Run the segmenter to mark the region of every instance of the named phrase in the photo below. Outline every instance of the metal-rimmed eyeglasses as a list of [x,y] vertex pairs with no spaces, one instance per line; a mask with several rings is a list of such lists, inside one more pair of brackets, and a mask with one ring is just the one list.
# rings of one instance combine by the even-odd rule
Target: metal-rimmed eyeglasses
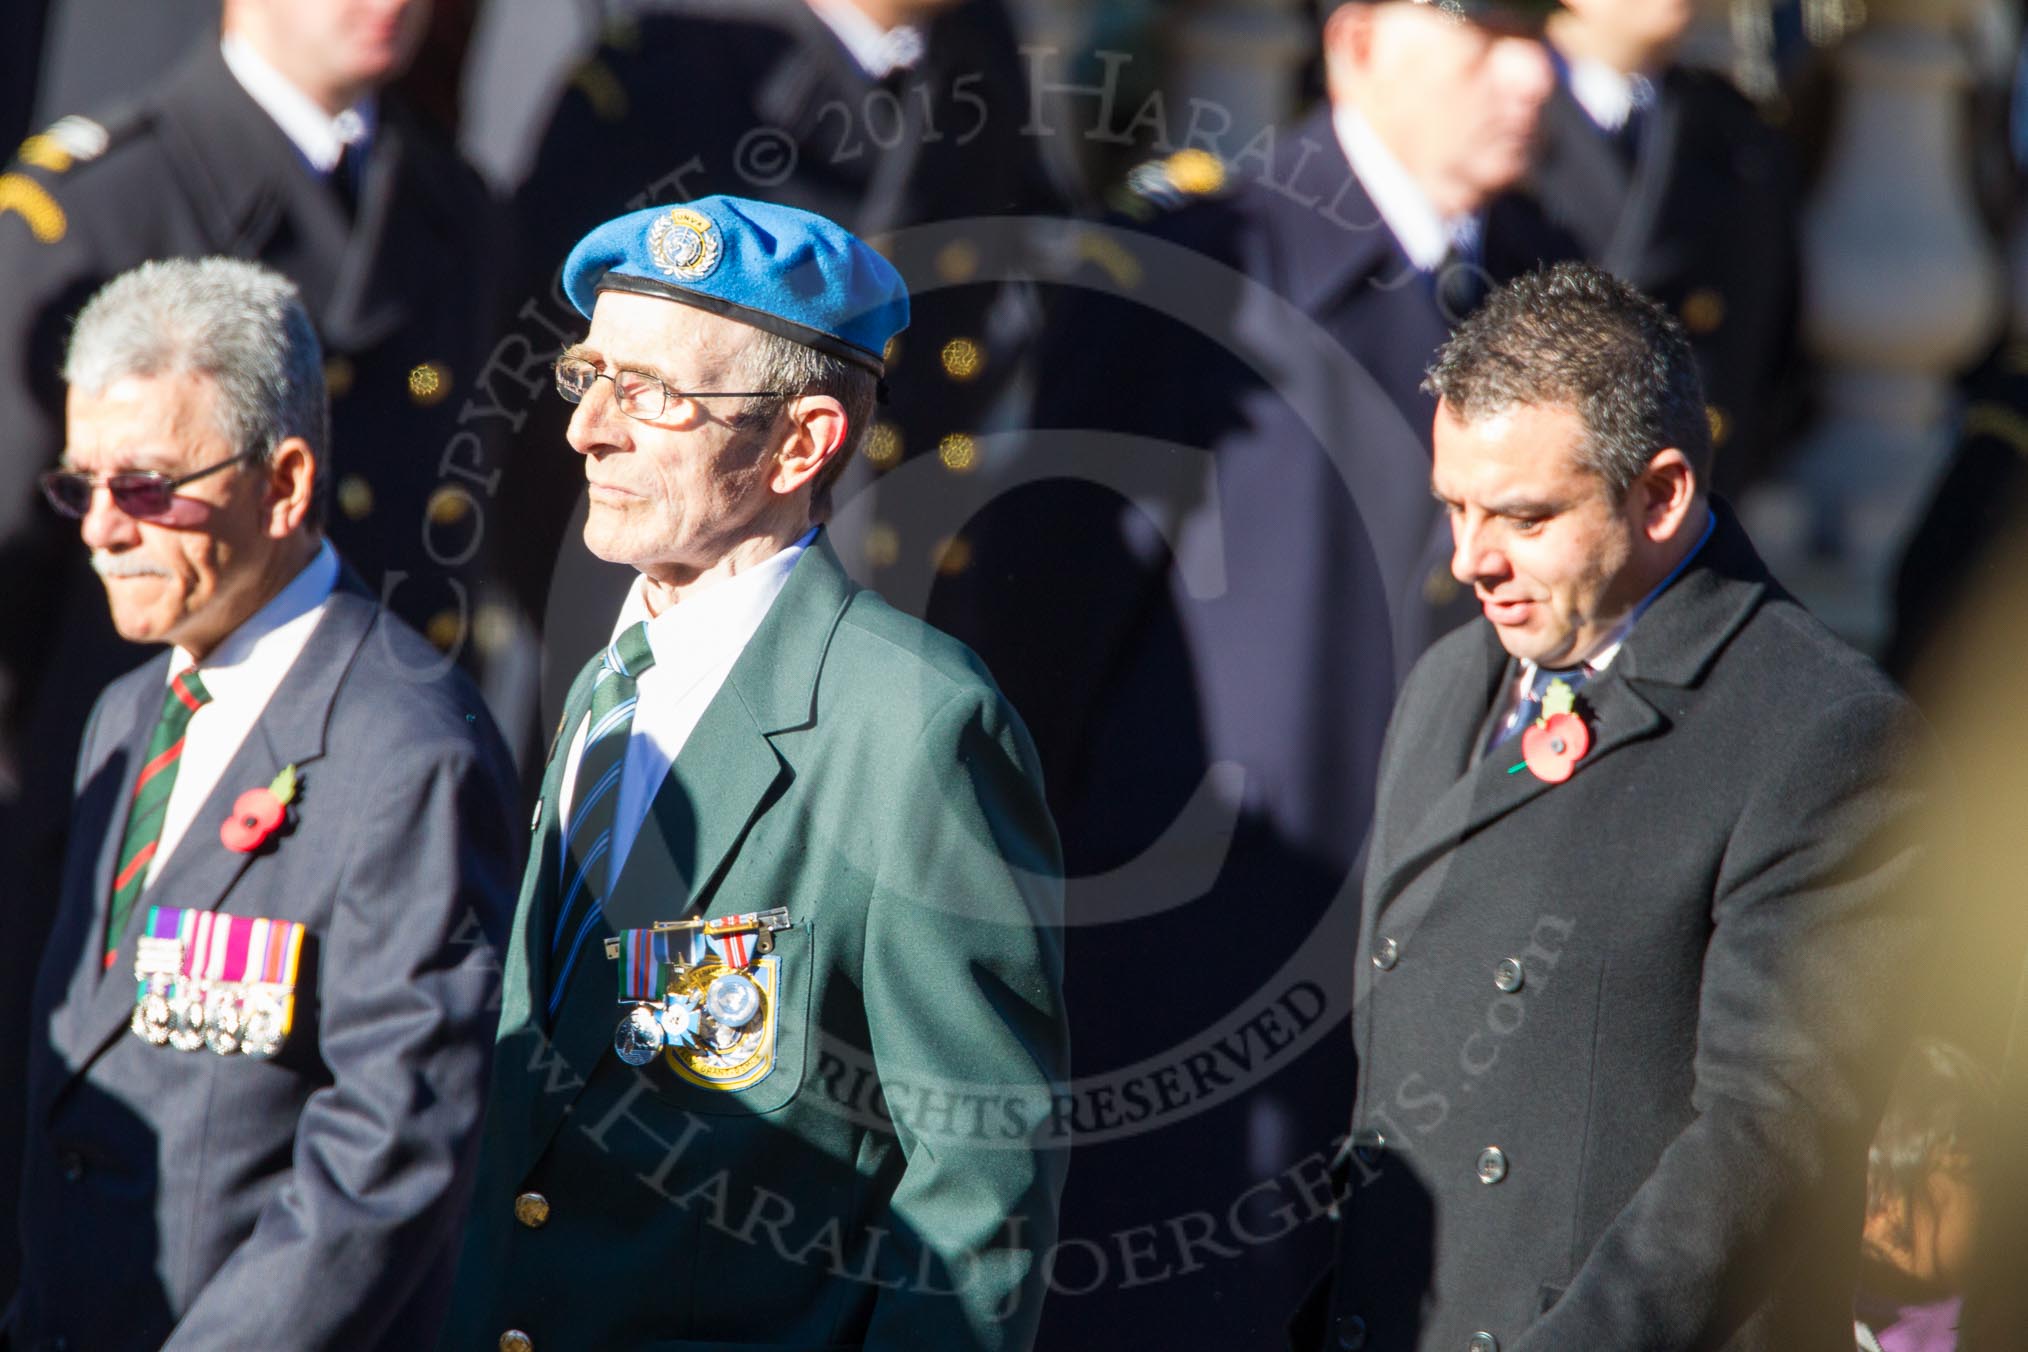
[[73,519],[81,519],[89,513],[96,487],[103,482],[120,511],[140,521],[163,517],[172,510],[176,489],[229,467],[258,458],[258,452],[247,451],[175,478],[156,471],[121,471],[107,475],[57,469],[43,473],[38,481],[45,498],[58,513]]
[[783,397],[780,391],[708,392],[684,392],[673,390],[658,376],[650,372],[622,367],[609,374],[599,370],[597,364],[583,357],[567,355],[558,358],[553,366],[558,393],[572,405],[581,402],[598,378],[611,381],[619,410],[638,421],[653,421],[673,415],[675,421],[688,422],[697,415],[696,400],[720,397],[764,398]]

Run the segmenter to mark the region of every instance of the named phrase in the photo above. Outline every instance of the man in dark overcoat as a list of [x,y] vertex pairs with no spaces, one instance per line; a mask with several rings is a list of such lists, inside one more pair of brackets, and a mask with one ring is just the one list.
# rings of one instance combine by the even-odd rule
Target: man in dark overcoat
[[1453,570],[1485,615],[1439,642],[1409,676],[1388,733],[1366,887],[1352,1031],[1360,1064],[1330,1322],[1313,1347],[1529,1352],[1616,1348],[1817,1351],[1852,1345],[1851,1294],[1868,1141],[1893,1064],[1896,992],[1916,990],[1923,925],[1900,886],[1919,853],[1905,827],[1925,797],[1914,762],[1927,738],[1907,701],[1871,663],[1833,637],[1769,576],[1730,510],[1703,486],[1711,452],[1694,356],[1677,321],[1600,270],[1567,263],[1498,291],[1438,356],[1432,485],[1455,535]]

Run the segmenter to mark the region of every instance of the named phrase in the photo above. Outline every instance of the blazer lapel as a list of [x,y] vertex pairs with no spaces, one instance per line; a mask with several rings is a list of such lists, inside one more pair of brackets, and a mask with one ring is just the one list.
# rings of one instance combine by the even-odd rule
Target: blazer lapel
[[[379,608],[349,573],[326,603],[326,613],[176,847],[133,907],[111,966],[99,968],[77,1025],[72,1075],[81,1074],[128,1021],[134,1002],[134,985],[130,978],[137,939],[150,906],[167,905],[190,909],[231,909],[231,890],[259,856],[229,851],[218,838],[218,827],[241,792],[270,783],[285,765],[293,763],[303,770],[302,796],[290,811],[343,811],[343,804],[317,801],[313,763],[324,754],[324,733],[334,695]],[[289,849],[287,835],[280,835],[267,849]],[[96,965],[87,945],[86,966]]]
[[1670,185],[1681,132],[1682,103],[1667,82],[1659,90],[1642,137],[1624,202],[1600,264],[1615,274],[1645,284],[1644,266],[1656,224]]
[[[806,552],[669,770],[601,912],[602,930],[586,941],[545,1046],[537,984],[519,985],[515,969],[544,970],[548,938],[529,929],[530,890],[526,885],[510,952],[500,1042],[496,1051],[497,1103],[510,1115],[526,1102],[525,1154],[514,1162],[519,1176],[539,1157],[609,1047],[620,1012],[603,940],[622,931],[703,911],[752,823],[778,799],[794,773],[772,738],[813,723],[817,681],[831,633],[855,590],[822,533]],[[554,785],[545,784],[543,837],[552,835]],[[554,867],[554,850],[545,848],[534,866]]]

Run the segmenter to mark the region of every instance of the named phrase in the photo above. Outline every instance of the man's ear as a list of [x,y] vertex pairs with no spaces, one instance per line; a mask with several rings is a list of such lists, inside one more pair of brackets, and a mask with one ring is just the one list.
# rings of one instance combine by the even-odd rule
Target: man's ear
[[1652,542],[1660,543],[1673,538],[1689,519],[1698,495],[1697,476],[1688,458],[1677,448],[1667,448],[1656,454],[1633,485],[1632,491],[1640,495],[1641,529]]
[[785,411],[788,433],[778,453],[769,486],[777,495],[788,496],[813,481],[836,455],[842,454],[849,430],[847,412],[840,400],[824,395],[808,395],[792,400]]
[[264,468],[266,479],[264,504],[265,531],[272,538],[280,539],[299,531],[309,516],[319,471],[315,455],[306,440],[300,437],[288,437],[277,445]]
[[1368,64],[1371,58],[1375,23],[1374,6],[1361,0],[1356,2],[1340,4],[1324,22],[1322,45],[1326,60],[1327,71],[1356,72]]

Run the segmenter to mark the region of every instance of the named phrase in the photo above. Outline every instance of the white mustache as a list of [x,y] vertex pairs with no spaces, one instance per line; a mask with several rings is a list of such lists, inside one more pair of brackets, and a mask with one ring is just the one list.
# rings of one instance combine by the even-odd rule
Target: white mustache
[[95,551],[91,556],[91,565],[97,575],[104,577],[169,577],[168,571],[158,565],[137,558]]

